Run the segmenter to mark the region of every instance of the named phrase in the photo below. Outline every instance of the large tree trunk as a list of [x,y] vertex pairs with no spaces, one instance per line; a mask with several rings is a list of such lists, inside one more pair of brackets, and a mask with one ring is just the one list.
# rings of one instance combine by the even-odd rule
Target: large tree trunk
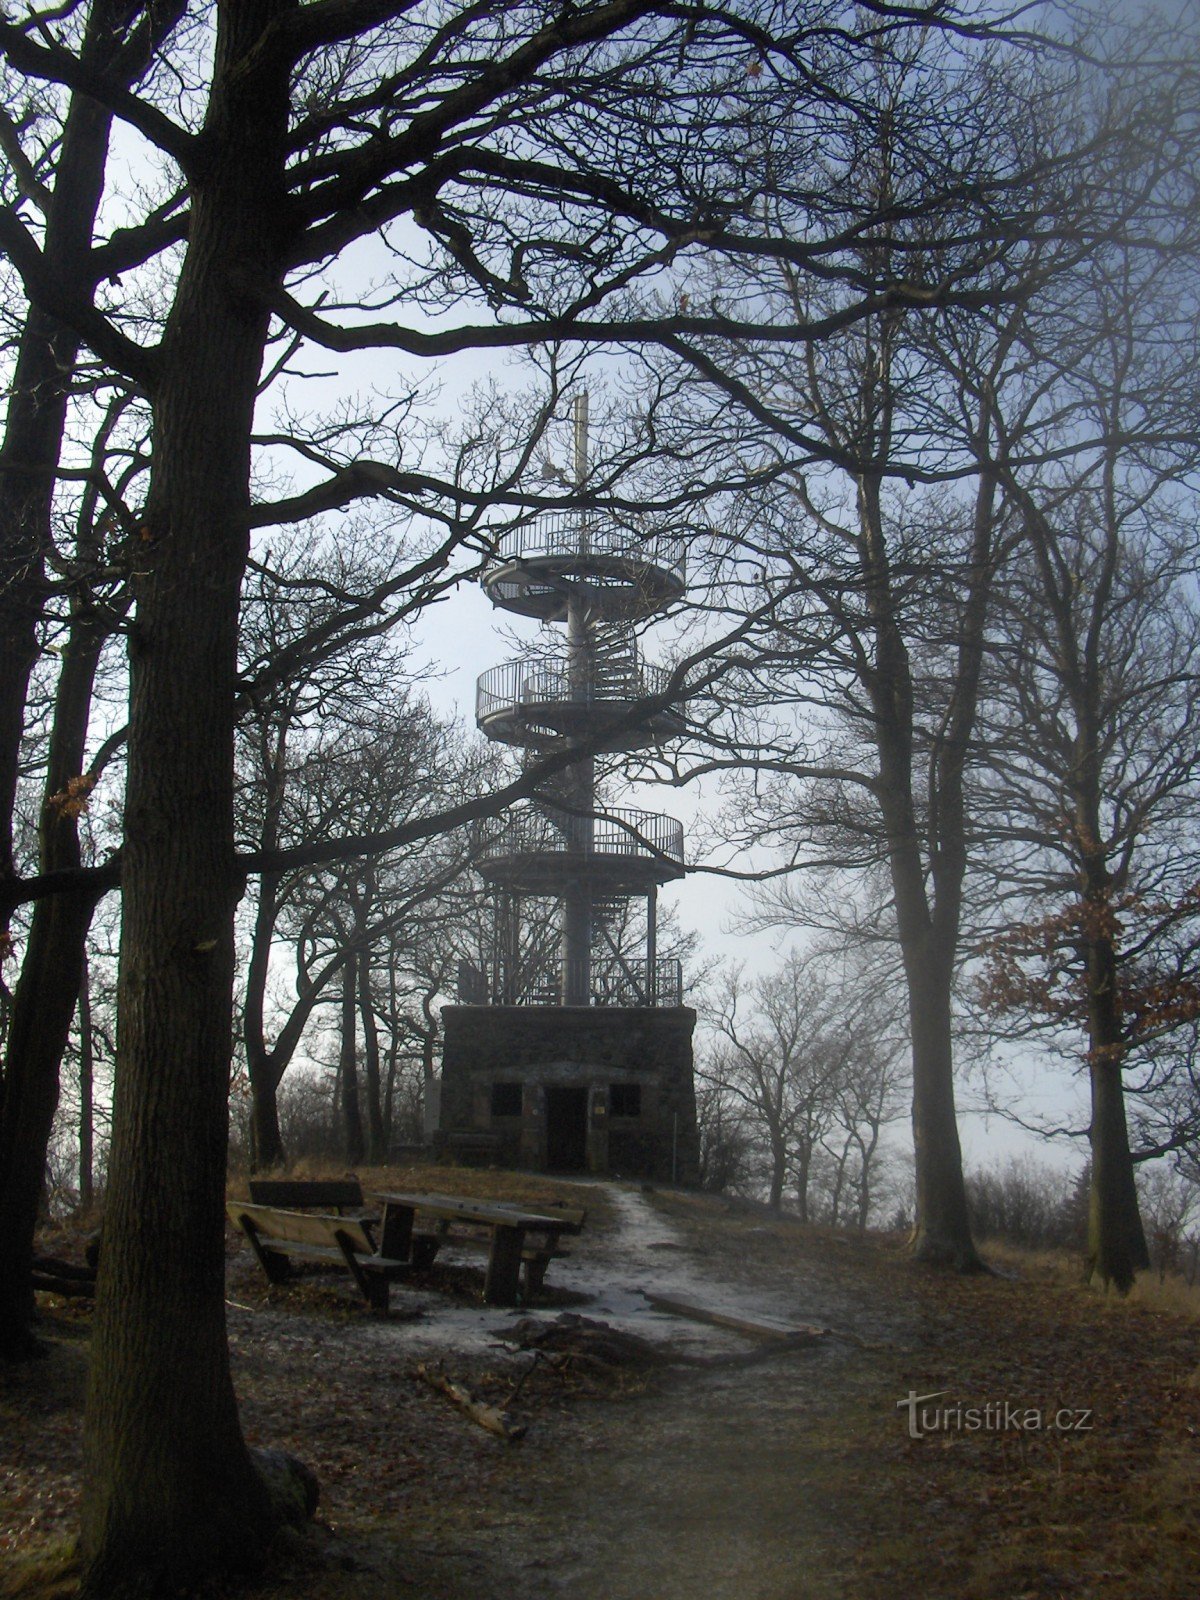
[[926,950],[912,959],[906,948],[905,955],[912,1041],[913,1088],[912,1121],[916,1162],[916,1230],[912,1248],[917,1259],[952,1266],[961,1271],[978,1270],[981,1265],[972,1240],[954,1098],[950,962],[931,960]]
[[[867,595],[874,625],[875,658],[865,678],[876,720],[874,735],[879,758],[880,802],[886,834],[899,940],[907,982],[913,1070],[912,1118],[916,1175],[916,1226],[912,1250],[917,1259],[972,1272],[982,1267],[971,1235],[954,1096],[951,994],[966,859],[962,788],[966,749],[973,724],[989,576],[987,555],[990,500],[982,495],[976,509],[974,578],[960,641],[954,710],[936,761],[936,796],[930,795],[927,834],[918,826],[914,792],[914,694],[908,651],[900,629],[883,526],[879,479],[871,475],[859,483]],[[932,904],[922,856],[923,839],[931,853]]]
[[139,562],[136,624],[131,637],[131,697],[114,1133],[86,1420],[82,1545],[87,1600],[172,1591],[215,1570],[259,1565],[275,1524],[270,1502],[243,1442],[229,1368],[224,1311],[224,1211],[234,954],[233,729],[239,596],[248,545],[250,436],[268,318],[247,283],[277,281],[282,241],[282,170],[288,107],[288,63],[263,42],[272,22],[294,10],[291,0],[220,3],[205,156],[193,176],[190,242],[159,354],[154,396],[153,470]]
[[1087,1277],[1125,1293],[1132,1285],[1137,1271],[1149,1269],[1150,1258],[1141,1218],[1127,1127],[1122,1070],[1124,1047],[1114,923],[1110,907],[1110,882],[1106,863],[1097,850],[1086,850],[1086,840],[1098,840],[1099,800],[1088,809],[1081,832],[1085,875],[1089,885],[1085,903],[1086,972],[1091,1100],[1091,1168],[1086,1263]]
[[[45,595],[45,557],[51,544],[50,517],[70,386],[79,340],[35,306],[22,329],[0,460],[0,878],[13,873],[12,816],[29,678],[37,653],[36,629]],[[89,895],[36,906],[10,1026],[0,1125],[0,1353],[12,1356],[37,1351],[27,1326],[33,1303],[26,1284],[48,1140],[58,1097],[58,1071],[78,991],[83,945],[95,901]],[[103,107],[76,92],[67,115],[45,230],[44,253],[66,277],[77,271],[91,242],[107,161],[111,116]],[[47,795],[52,795],[80,771],[94,664],[85,661],[97,639],[86,617],[73,631],[74,658],[63,661]],[[81,59],[93,70],[108,70],[143,7],[127,0],[95,0],[89,15]],[[78,851],[73,818],[42,815],[41,868],[77,864]],[[128,55],[120,73],[131,81],[139,64]],[[91,298],[91,281],[72,285],[82,298]]]
[[887,799],[885,806],[898,931],[907,984],[913,1079],[912,1119],[916,1177],[916,1226],[912,1250],[917,1259],[972,1272],[981,1266],[972,1237],[963,1172],[954,1093],[951,991],[957,923],[950,933],[937,929],[928,904],[914,813],[909,796],[911,761],[907,736],[883,739],[881,722],[881,770]]
[[1141,1217],[1128,1139],[1123,1086],[1119,1064],[1095,1059],[1090,1066],[1092,1119],[1090,1131],[1091,1165],[1086,1262],[1088,1277],[1125,1294],[1132,1285],[1137,1270],[1147,1270],[1151,1264]]
[[251,1070],[250,1155],[251,1171],[256,1173],[285,1167],[287,1158],[279,1119],[278,1100],[278,1078],[264,1066],[260,1065],[257,1071]]
[[[0,460],[0,878],[15,874],[12,825],[29,678],[37,657],[37,627],[45,597],[45,557],[50,544],[50,515],[70,383],[78,348],[76,337],[35,307],[22,329]],[[47,908],[27,945],[8,1040],[0,1116],[0,1355],[13,1359],[38,1352],[28,1326],[33,1308],[29,1271],[48,1140],[59,1092],[53,1028],[39,1029],[36,1001],[71,991],[71,972],[44,964],[79,910]],[[69,262],[87,245],[100,196],[106,162],[110,116],[78,93],[68,113],[52,203],[47,216],[46,255]],[[93,48],[100,7],[88,24]]]

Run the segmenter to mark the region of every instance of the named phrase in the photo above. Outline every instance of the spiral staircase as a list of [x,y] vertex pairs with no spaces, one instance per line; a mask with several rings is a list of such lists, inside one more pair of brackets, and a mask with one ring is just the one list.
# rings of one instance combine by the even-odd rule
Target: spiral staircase
[[[646,811],[597,805],[595,757],[663,744],[681,734],[684,722],[669,701],[670,672],[643,660],[634,626],[661,612],[685,592],[683,541],[629,527],[604,526],[586,512],[552,512],[503,535],[482,586],[496,607],[565,629],[562,649],[508,661],[483,674],[477,683],[476,720],[485,737],[526,751],[526,759],[581,752],[541,789],[540,796],[479,828],[476,870],[499,891],[493,955],[486,974],[472,969],[460,975],[460,1000],[473,1004],[589,1006],[681,1006],[681,964],[657,956],[657,891],[685,873],[683,828],[674,818]],[[561,937],[556,958],[522,963],[515,955],[522,901],[528,897],[557,902]],[[576,407],[576,481],[586,479],[586,401]],[[630,901],[645,899],[645,926],[630,940]]]

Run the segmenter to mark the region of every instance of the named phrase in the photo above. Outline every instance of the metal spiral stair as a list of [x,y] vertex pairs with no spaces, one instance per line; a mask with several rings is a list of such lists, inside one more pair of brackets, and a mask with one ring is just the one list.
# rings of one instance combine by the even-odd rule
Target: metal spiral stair
[[[659,962],[656,951],[656,889],[685,873],[683,825],[659,812],[597,806],[594,755],[637,750],[680,737],[685,721],[670,700],[671,673],[642,659],[632,624],[662,612],[685,592],[683,541],[651,529],[601,525],[592,514],[553,511],[502,535],[482,583],[494,606],[567,629],[563,652],[531,655],[493,667],[477,681],[476,721],[487,738],[527,751],[530,758],[579,749],[579,758],[546,784],[541,797],[476,827],[476,870],[515,906],[522,895],[558,900],[562,917],[561,958],[517,982],[511,974],[489,985],[493,1004],[681,1005],[682,977],[678,962]],[[644,896],[647,901],[644,955],[623,950],[608,931],[625,903]],[[576,406],[576,483],[586,483],[586,406]]]
[[477,679],[476,723],[489,739],[540,752],[554,747],[562,739],[606,734],[599,748],[601,752],[630,751],[679,738],[685,725],[678,712],[666,704],[638,715],[647,700],[663,701],[670,687],[671,673],[665,668],[643,662],[631,631],[610,628],[597,637],[590,676],[586,682],[574,681],[560,657],[538,656],[502,663]]
[[544,513],[530,523],[504,533],[497,542],[495,564],[483,576],[482,585],[494,605],[544,621],[567,620],[567,587],[585,585],[606,621],[632,620],[656,614],[683,595],[686,587],[685,548],[681,539],[649,530],[599,527],[587,514],[557,511]]

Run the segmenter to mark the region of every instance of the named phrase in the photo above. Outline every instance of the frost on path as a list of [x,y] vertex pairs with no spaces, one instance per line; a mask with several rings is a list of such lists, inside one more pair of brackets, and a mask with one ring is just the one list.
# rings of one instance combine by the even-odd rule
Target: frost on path
[[[795,1315],[778,1294],[757,1288],[750,1297],[716,1275],[699,1249],[657,1213],[637,1187],[578,1181],[580,1203],[586,1206],[588,1190],[602,1190],[615,1222],[604,1230],[585,1228],[581,1235],[566,1242],[570,1257],[552,1262],[546,1281],[550,1290],[570,1292],[570,1309],[653,1342],[670,1342],[680,1353],[713,1354],[746,1350],[748,1341],[740,1335],[653,1310],[645,1298],[646,1292],[703,1305],[709,1309],[785,1323]],[[434,1293],[413,1295],[394,1287],[391,1301],[399,1317],[371,1331],[380,1341],[400,1340],[416,1354],[479,1353],[494,1345],[500,1332],[512,1325],[516,1317],[529,1314],[552,1319],[564,1307],[560,1304],[533,1307],[529,1313],[509,1308],[455,1305]],[[444,1248],[438,1260],[479,1264],[479,1254],[455,1250],[452,1244]],[[399,1320],[405,1314],[420,1311],[416,1320]]]

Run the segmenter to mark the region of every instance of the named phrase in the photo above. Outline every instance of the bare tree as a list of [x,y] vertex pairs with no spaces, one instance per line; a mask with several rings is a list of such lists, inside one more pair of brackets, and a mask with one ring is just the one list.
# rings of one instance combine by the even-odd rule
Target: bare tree
[[[851,973],[829,951],[818,948],[790,953],[779,967],[747,984],[742,967],[726,968],[701,1012],[714,1037],[697,1072],[701,1087],[733,1111],[734,1134],[749,1141],[762,1155],[768,1204],[778,1212],[788,1193],[803,1220],[809,1220],[814,1206],[812,1187],[821,1153],[840,1131],[842,1143],[837,1177],[856,1183],[863,1226],[869,1205],[871,1169],[882,1125],[895,1114],[895,1077],[891,1070],[903,1041],[885,1037],[892,1024],[877,989],[862,971]],[[859,1160],[850,1168],[850,1148],[858,1149]]]
[[[422,701],[405,657],[393,608],[383,601],[404,558],[397,545],[382,555],[375,537],[344,537],[335,550],[323,549],[304,535],[257,572],[242,613],[246,713],[239,724],[239,828],[244,838],[264,854],[356,825],[367,832],[443,807],[471,793],[486,780],[485,764],[462,748]],[[261,873],[251,891],[252,921],[242,1005],[242,1031],[251,1090],[251,1156],[254,1166],[275,1166],[285,1160],[276,1107],[277,1091],[315,1009],[343,976],[355,978],[369,1046],[373,1011],[366,1003],[374,947],[404,929],[415,948],[437,901],[466,869],[467,847],[463,836],[333,868]],[[384,1136],[378,1097],[369,1101],[372,1159],[378,1159]]]
[[1012,1035],[1042,1036],[1070,1054],[1082,1031],[1090,1089],[1091,1207],[1088,1271],[1123,1291],[1149,1262],[1132,1171],[1137,1154],[1156,1155],[1189,1137],[1196,1113],[1176,1101],[1171,1128],[1131,1151],[1125,1100],[1127,1082],[1151,1110],[1156,1095],[1186,1082],[1187,1043],[1200,1012],[1200,922],[1196,914],[1200,661],[1197,644],[1195,508],[1200,462],[1184,389],[1195,369],[1196,335],[1190,313],[1179,314],[1182,283],[1192,272],[1192,219],[1186,210],[1160,216],[1152,249],[1097,252],[1073,283],[1072,308],[1029,337],[1027,366],[1050,413],[1037,450],[1029,428],[1023,462],[1007,463],[1002,476],[1028,543],[1007,577],[985,744],[988,782],[979,813],[982,834],[991,841],[989,866],[1012,923],[991,942],[985,995]]
[[907,1043],[877,982],[864,988],[861,972],[858,979],[858,1006],[848,1009],[844,1021],[850,1047],[838,1080],[834,1102],[834,1121],[822,1141],[829,1160],[830,1175],[826,1185],[829,1220],[834,1226],[850,1219],[860,1233],[867,1228],[876,1199],[879,1171],[885,1157],[881,1142],[885,1128],[901,1116],[910,1087],[903,1061]]
[[[130,126],[187,185],[186,247],[171,269],[170,307],[159,337],[142,319],[137,275],[116,283],[100,308],[19,216],[5,212],[0,240],[38,310],[57,319],[148,396],[153,416],[152,471],[138,530],[124,839],[120,861],[85,881],[123,889],[120,1043],[109,1198],[85,1433],[83,1594],[111,1596],[194,1583],[203,1572],[261,1561],[273,1515],[240,1433],[224,1338],[222,1225],[236,904],[246,872],[346,859],[434,831],[431,822],[238,858],[234,824],[234,745],[240,596],[255,517],[250,482],[254,420],[273,317],[324,350],[389,349],[412,357],[567,340],[578,346],[692,331],[699,337],[737,331],[733,318],[653,303],[664,272],[691,250],[747,259],[779,247],[804,271],[831,271],[840,228],[807,155],[833,115],[857,124],[854,73],[881,48],[875,15],[846,20],[840,8],[679,12],[635,0],[601,0],[580,6],[393,7],[366,0],[218,0],[211,52],[197,53],[170,94],[134,93],[77,50],[72,7],[0,22],[0,52],[19,72],[85,93]],[[519,492],[537,426],[461,456],[457,472],[438,477],[416,458],[344,465],[306,492],[308,506],[379,492],[424,514],[445,533],[440,561],[481,529],[487,505],[537,510],[539,499]],[[785,179],[812,213],[807,237],[774,244],[754,213],[764,168],[747,164],[740,105],[785,92],[790,155]],[[367,315],[340,315],[320,274],[365,235],[376,234],[395,274]],[[904,275],[866,283],[846,268],[856,299],[836,320],[926,298]],[[130,220],[121,242],[144,253],[183,230],[177,211]],[[83,884],[71,873],[7,887],[9,902]],[[112,273],[112,255],[83,243],[89,282]],[[899,13],[901,27],[938,27],[943,6]],[[449,812],[454,823],[506,799],[503,793]],[[825,317],[786,337],[806,341],[828,327]],[[465,305],[487,306],[482,323],[453,317]]]
[[[894,931],[902,955],[912,1038],[918,1257],[979,1266],[970,1233],[954,1101],[953,998],[969,881],[971,769],[999,572],[1030,530],[1017,485],[1030,456],[1039,459],[1045,405],[1063,430],[1086,425],[1079,394],[1046,395],[1029,376],[1029,344],[1048,335],[1096,254],[1138,245],[1187,183],[1190,104],[1186,80],[1163,86],[1171,131],[1150,148],[1141,131],[1142,87],[1078,86],[1073,68],[1064,79],[1010,83],[990,74],[960,134],[982,173],[1007,169],[1026,178],[992,307],[947,308],[916,319],[885,310],[790,363],[752,344],[708,357],[709,374],[758,428],[763,490],[731,508],[716,577],[732,604],[761,619],[730,654],[731,681],[700,726],[710,750],[684,778],[722,769],[743,772],[725,826],[738,845],[776,843],[787,867],[887,881],[891,916],[871,933]],[[907,211],[915,169],[906,133],[918,60],[884,62],[870,86],[880,137],[853,173],[864,207],[894,206],[905,222],[859,254],[863,276],[890,278],[902,253],[907,269],[953,271],[955,257],[930,248],[924,219]],[[756,278],[757,289],[810,323],[816,304],[833,311],[838,294],[770,267]],[[1091,133],[1083,159],[1075,161],[1056,105],[1062,94]]]
[[[42,649],[41,625],[48,607],[65,601],[69,611],[39,826],[39,871],[71,871],[80,865],[77,818],[96,773],[86,776],[84,759],[93,679],[102,647],[114,626],[97,576],[112,510],[92,488],[75,512],[75,550],[56,551],[53,528],[56,487],[73,387],[88,386],[76,370],[82,335],[47,306],[32,304],[21,323],[0,455],[0,884],[17,876],[13,819],[30,679]],[[33,1297],[28,1286],[38,1202],[58,1091],[58,1069],[79,992],[84,943],[97,892],[86,887],[34,913],[6,1034],[0,1117],[0,1356],[14,1358],[38,1349],[28,1327]],[[81,304],[90,305],[100,276],[87,256],[102,194],[112,120],[111,110],[79,91],[70,96],[59,122],[35,96],[16,115],[0,114],[8,181],[0,211],[0,224],[22,229],[21,216],[34,218],[46,255],[56,261]],[[140,79],[182,14],[182,5],[96,0],[77,36],[81,68],[107,77],[116,91]],[[104,449],[128,401],[117,399],[98,423],[92,463],[94,478],[104,482]],[[0,952],[9,952],[8,906],[0,906]],[[110,259],[110,271],[138,260],[118,249]]]

